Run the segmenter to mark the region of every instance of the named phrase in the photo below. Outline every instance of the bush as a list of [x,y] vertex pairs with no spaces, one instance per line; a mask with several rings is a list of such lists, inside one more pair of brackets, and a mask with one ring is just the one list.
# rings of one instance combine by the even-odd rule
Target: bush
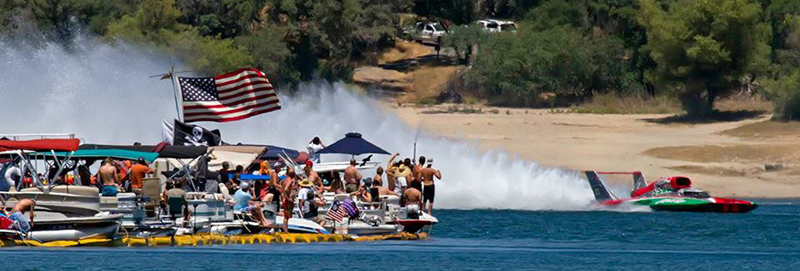
[[[627,71],[629,65],[623,57],[624,49],[621,40],[611,37],[590,38],[577,29],[566,25],[541,31],[525,28],[516,33],[499,33],[480,46],[477,58],[467,77],[467,86],[477,89],[492,103],[501,105],[524,106],[548,106],[569,104],[582,101],[596,93],[615,91],[623,93],[636,93],[641,89],[635,78],[635,73]],[[550,98],[551,94],[555,94],[554,100]]]
[[776,119],[787,120],[796,120],[800,118],[800,71],[795,71],[794,73],[772,80],[765,80],[763,83],[771,101],[773,102],[774,108],[774,116]]

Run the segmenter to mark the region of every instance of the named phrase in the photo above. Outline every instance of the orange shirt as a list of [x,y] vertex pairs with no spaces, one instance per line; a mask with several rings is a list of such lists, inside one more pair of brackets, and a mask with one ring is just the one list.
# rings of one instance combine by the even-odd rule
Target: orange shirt
[[131,187],[139,189],[142,188],[143,184],[143,180],[146,176],[147,173],[151,173],[153,171],[147,166],[139,164],[136,164],[131,167],[130,172],[130,176],[129,178],[131,182]]

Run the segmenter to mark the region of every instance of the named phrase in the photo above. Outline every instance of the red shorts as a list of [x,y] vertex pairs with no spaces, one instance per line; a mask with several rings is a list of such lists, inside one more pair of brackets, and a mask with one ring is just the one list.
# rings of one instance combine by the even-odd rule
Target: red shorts
[[292,218],[292,213],[294,205],[294,202],[286,199],[283,199],[282,205],[284,210],[284,217],[287,219]]

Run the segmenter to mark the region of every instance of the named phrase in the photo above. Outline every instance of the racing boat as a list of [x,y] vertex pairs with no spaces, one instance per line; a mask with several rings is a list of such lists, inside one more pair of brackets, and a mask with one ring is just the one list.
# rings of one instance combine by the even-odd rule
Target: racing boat
[[[585,171],[587,178],[595,198],[600,206],[607,207],[636,206],[646,206],[656,211],[699,212],[745,213],[753,210],[758,207],[757,203],[748,201],[728,198],[712,197],[708,192],[692,187],[691,179],[681,176],[674,176],[660,179],[649,184],[646,181],[641,172],[605,172]],[[603,174],[629,174],[633,176],[634,187],[629,198],[619,198],[609,190],[599,175]]]

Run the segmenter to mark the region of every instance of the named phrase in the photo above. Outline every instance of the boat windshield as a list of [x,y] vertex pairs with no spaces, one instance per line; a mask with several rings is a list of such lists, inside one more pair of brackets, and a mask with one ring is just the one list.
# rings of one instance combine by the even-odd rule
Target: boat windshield
[[690,191],[683,191],[681,194],[686,197],[699,198],[709,198],[710,196],[708,192],[696,190],[692,190]]

